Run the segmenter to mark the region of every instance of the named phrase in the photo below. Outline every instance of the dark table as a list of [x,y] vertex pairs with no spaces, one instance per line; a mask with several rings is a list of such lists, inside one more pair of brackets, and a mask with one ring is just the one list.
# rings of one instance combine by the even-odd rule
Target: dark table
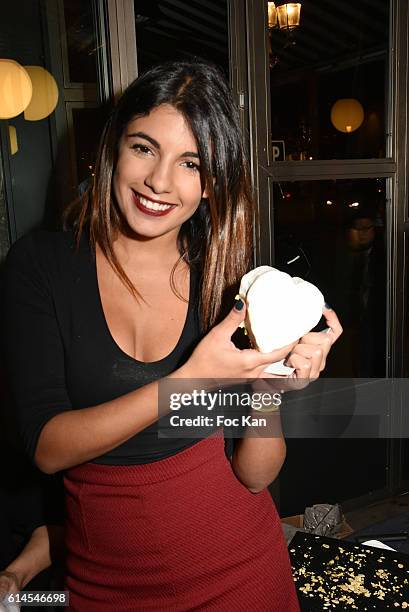
[[314,535],[309,533],[297,532],[290,543],[289,550],[295,582],[302,612],[323,612],[331,610],[350,612],[354,610],[361,612],[384,612],[388,610],[409,609],[409,555],[397,552],[366,546],[343,540]]
[[[355,532],[347,537],[344,541],[355,542],[355,538],[359,536],[368,536],[367,540],[376,539],[382,541],[381,537],[377,537],[377,534],[389,534],[394,533],[409,532],[409,512],[405,512],[389,519],[376,523],[364,529]],[[398,551],[409,555],[409,539],[397,541],[390,542],[386,540],[385,544]]]

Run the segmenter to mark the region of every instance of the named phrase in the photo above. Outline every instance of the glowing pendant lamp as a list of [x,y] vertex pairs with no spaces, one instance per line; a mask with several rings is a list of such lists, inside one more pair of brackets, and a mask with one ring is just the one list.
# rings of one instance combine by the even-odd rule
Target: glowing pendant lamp
[[32,85],[31,80],[26,70],[18,62],[8,59],[0,59],[0,119],[9,119],[17,116],[25,110],[30,102],[32,95]]
[[31,79],[33,87],[33,94],[30,102],[24,112],[25,119],[29,121],[37,121],[45,118],[53,112],[57,104],[59,95],[58,88],[55,79],[47,70],[40,66],[24,66]]
[[361,104],[358,100],[351,98],[345,98],[337,101],[333,106],[331,110],[331,122],[337,130],[346,133],[350,133],[356,131],[362,124],[364,120],[364,110]]

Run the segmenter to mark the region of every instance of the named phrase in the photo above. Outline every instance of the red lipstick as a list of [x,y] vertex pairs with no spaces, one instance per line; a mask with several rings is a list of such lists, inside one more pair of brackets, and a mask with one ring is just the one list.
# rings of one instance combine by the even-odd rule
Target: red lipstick
[[[138,209],[145,214],[150,216],[159,217],[164,216],[170,213],[177,205],[170,205],[170,208],[163,210],[154,210],[150,209],[143,205],[138,194],[132,190],[133,199],[135,204]],[[151,199],[146,197],[147,201]],[[167,205],[169,204],[163,203]]]

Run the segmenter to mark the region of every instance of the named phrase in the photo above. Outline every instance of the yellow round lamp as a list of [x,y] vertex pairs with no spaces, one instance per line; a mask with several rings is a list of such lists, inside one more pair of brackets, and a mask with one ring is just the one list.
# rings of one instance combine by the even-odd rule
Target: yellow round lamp
[[6,59],[0,59],[0,119],[9,119],[17,116],[24,111],[30,102],[32,95],[32,85],[30,77],[24,67],[14,60]]
[[30,102],[24,112],[25,119],[29,121],[37,121],[45,118],[53,112],[57,104],[59,95],[58,88],[55,79],[47,70],[40,66],[24,66],[31,79],[33,87],[33,94]]
[[333,106],[331,110],[331,122],[338,131],[346,133],[350,133],[356,131],[362,124],[364,120],[364,110],[361,104],[358,100],[351,98],[345,98],[337,101]]

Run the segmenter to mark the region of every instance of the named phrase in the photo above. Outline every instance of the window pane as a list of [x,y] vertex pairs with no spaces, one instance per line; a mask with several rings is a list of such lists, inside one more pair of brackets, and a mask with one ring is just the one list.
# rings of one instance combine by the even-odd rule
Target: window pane
[[276,266],[294,276],[299,276],[317,285],[321,290],[326,300],[336,310],[344,329],[344,334],[334,347],[325,374],[334,377],[381,377],[385,375],[386,297],[385,210],[386,206],[385,179],[317,181],[274,184],[274,196],[276,239]]
[[105,109],[97,108],[72,108],[72,133],[75,146],[75,153],[77,177],[77,181],[78,185],[84,185],[93,174],[96,160],[97,150],[106,113]]
[[181,0],[146,1],[134,0],[138,66],[138,71],[142,72],[153,65],[166,60],[186,59],[196,57],[212,61],[221,67],[228,75],[228,41],[227,18],[227,0],[197,0],[193,1]]
[[302,4],[299,26],[289,33],[276,27],[270,30],[271,49],[270,66],[272,133],[273,141],[284,141],[286,160],[382,158],[386,156],[386,133],[389,32],[389,0],[374,0],[359,3],[354,0],[315,0]]
[[[28,70],[33,90],[33,103],[25,110],[18,108],[3,121],[4,127],[0,132],[1,148],[6,160],[1,169],[4,175],[5,197],[16,234],[13,240],[37,226],[59,226],[61,209],[73,199],[77,197],[80,183],[91,176],[95,153],[104,120],[98,95],[98,78],[106,74],[108,66],[103,65],[101,50],[96,48],[98,22],[94,19],[93,0],[60,0],[53,2],[38,0],[16,0],[4,5],[0,22],[0,57],[12,60]],[[0,254],[8,248],[5,215],[2,208],[0,212]]]
[[368,495],[373,492],[386,489],[388,471],[388,440],[382,439],[373,440],[363,439],[286,439],[287,451],[286,460],[279,476],[281,493],[280,502],[280,516],[290,516],[304,512],[305,507],[320,503],[338,503]]
[[92,7],[92,0],[70,0],[64,2],[64,9],[68,67],[68,81],[76,83],[92,83],[96,82],[96,40]]

